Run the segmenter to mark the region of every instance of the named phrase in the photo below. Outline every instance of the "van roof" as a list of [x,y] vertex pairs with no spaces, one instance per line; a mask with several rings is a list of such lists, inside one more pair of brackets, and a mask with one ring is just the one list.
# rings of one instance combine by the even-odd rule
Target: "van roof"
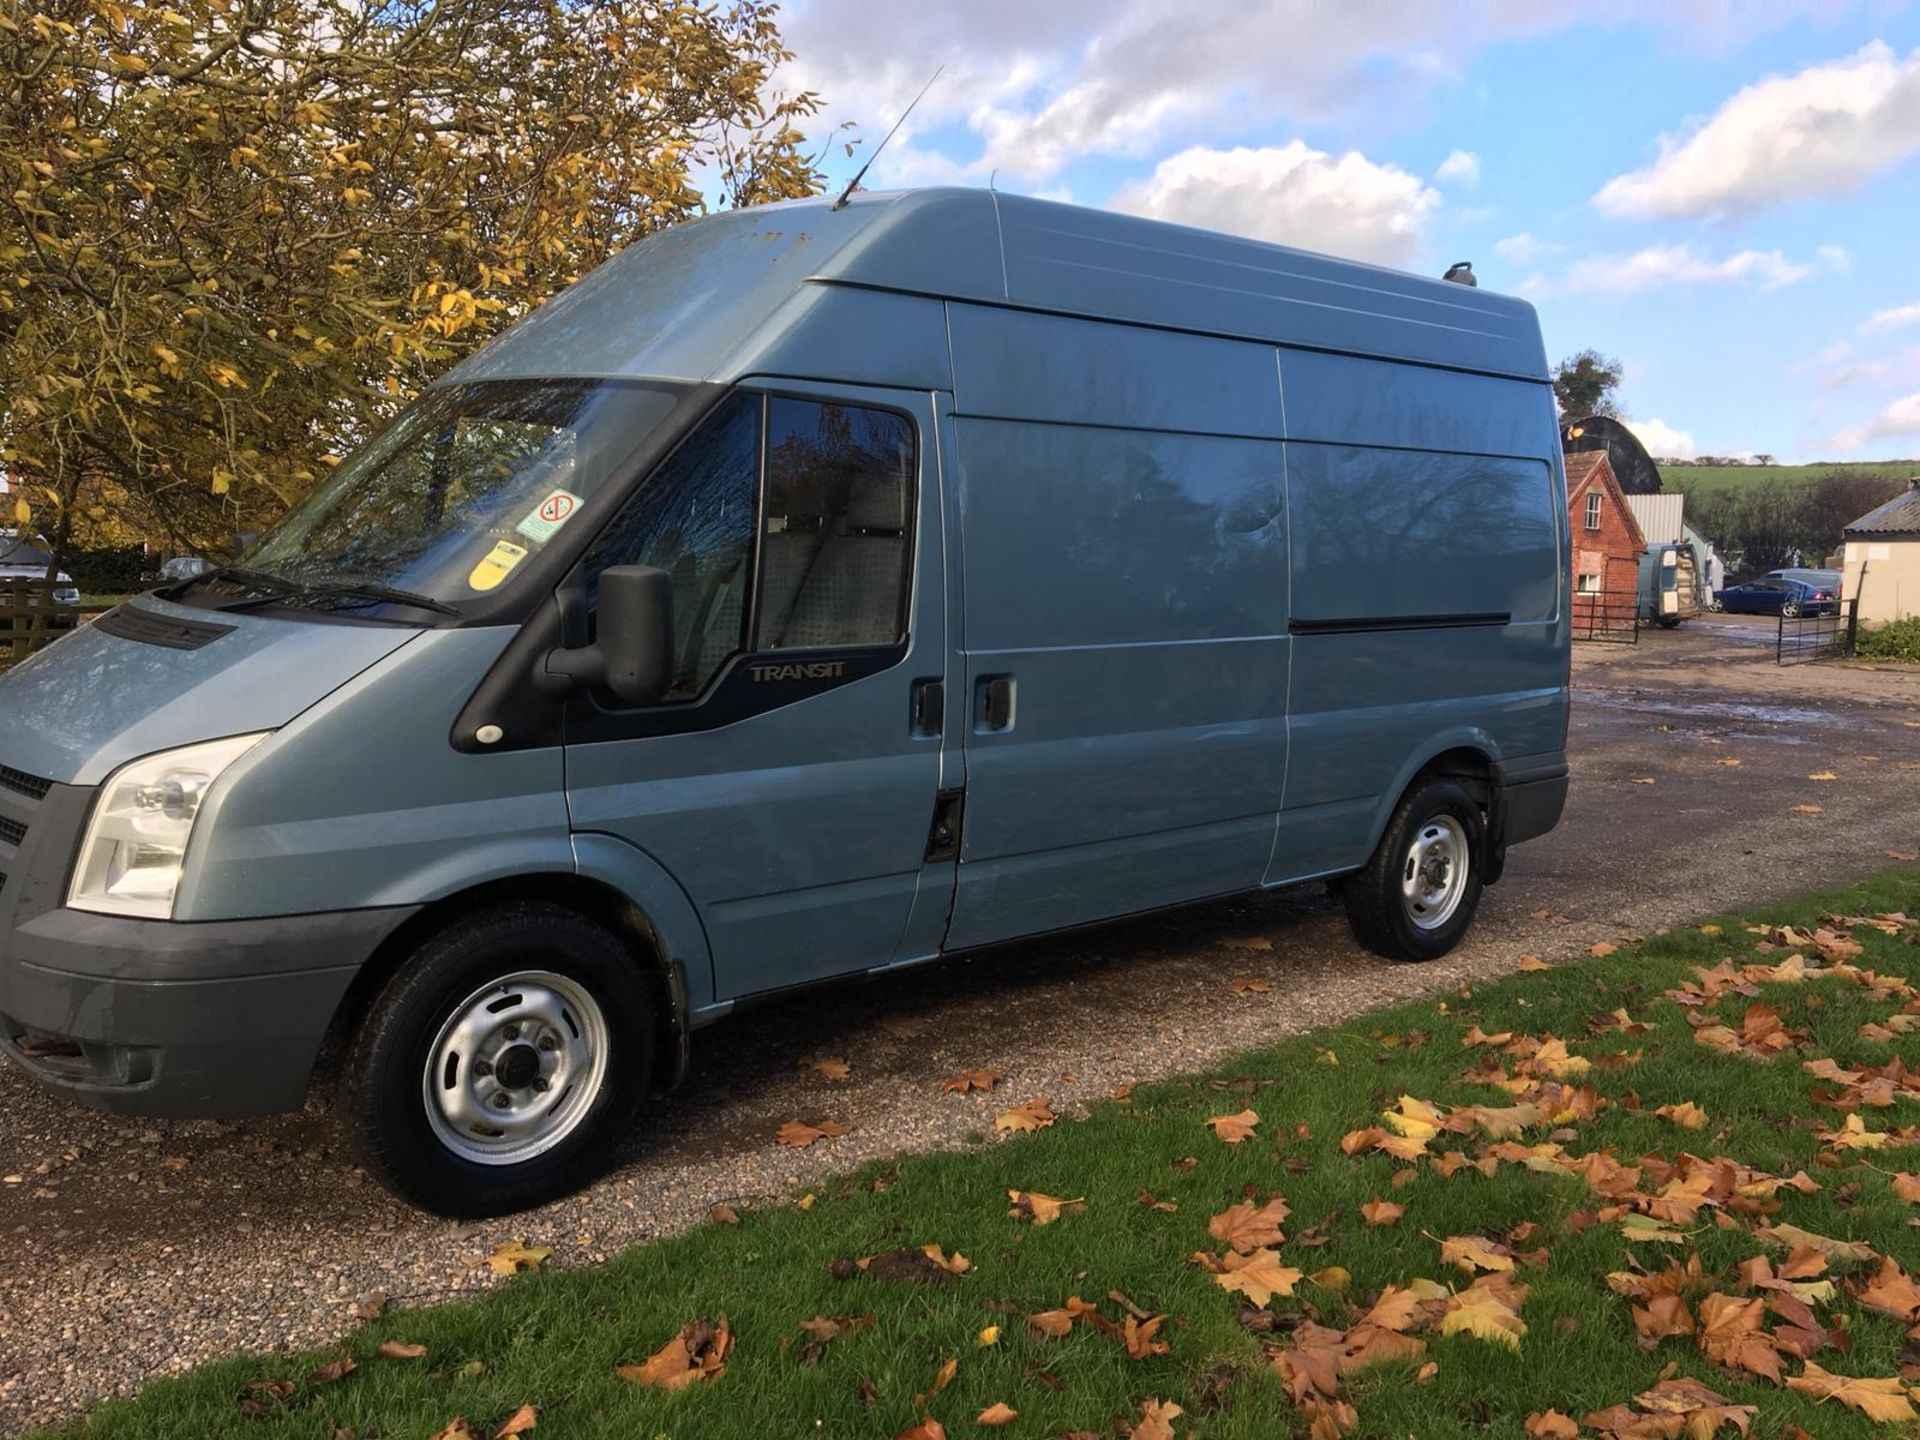
[[629,246],[450,373],[449,380],[570,373],[725,381],[746,373],[770,326],[786,334],[803,319],[808,291],[833,285],[998,305],[1407,361],[1544,382],[1547,364],[1533,308],[1514,297],[1297,249],[1127,215],[984,190],[943,188],[857,195],[838,211],[823,197],[724,212],[664,229]]

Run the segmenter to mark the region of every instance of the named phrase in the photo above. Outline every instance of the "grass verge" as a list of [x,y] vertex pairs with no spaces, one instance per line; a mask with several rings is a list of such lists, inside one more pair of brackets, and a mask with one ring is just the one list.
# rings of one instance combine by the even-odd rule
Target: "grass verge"
[[[150,1386],[59,1433],[89,1439],[431,1437],[462,1416],[479,1436],[533,1405],[539,1436],[699,1437],[915,1434],[1042,1436],[1129,1434],[1150,1399],[1182,1407],[1170,1433],[1205,1437],[1727,1434],[1849,1436],[1913,1431],[1787,1383],[1821,1371],[1880,1384],[1851,1394],[1892,1413],[1920,1388],[1920,1308],[1901,1316],[1897,1266],[1920,1267],[1920,1192],[1898,1176],[1920,1168],[1920,1082],[1898,1063],[1920,1045],[1920,926],[1836,923],[1828,918],[1920,913],[1920,874],[1909,869],[1846,891],[1655,938],[1620,952],[1381,1012],[1253,1053],[1215,1074],[1157,1084],[1007,1143],[867,1168],[800,1204],[776,1204],[577,1272],[526,1274],[483,1299],[383,1317],[330,1353],[229,1359]],[[685,1323],[724,1316],[734,1343],[719,1375],[667,1392],[616,1374],[671,1348]],[[1009,1189],[1082,1202],[1045,1226],[1010,1212]],[[1232,1291],[1234,1236],[1281,1293]],[[1028,1317],[1066,1310],[1077,1295],[1097,1310],[1050,1339]],[[1229,1145],[1206,1122],[1247,1110],[1258,1115],[1248,1139]],[[924,1260],[928,1244],[971,1261],[960,1275]],[[1688,1379],[1745,1411],[1711,1415]],[[997,1404],[1019,1413],[997,1431],[975,1419]],[[1278,995],[1231,996],[1222,973],[1222,1003],[1285,1003]],[[1404,1209],[1391,1224],[1369,1223],[1376,1199]],[[381,1345],[425,1348],[418,1358],[388,1358]]]

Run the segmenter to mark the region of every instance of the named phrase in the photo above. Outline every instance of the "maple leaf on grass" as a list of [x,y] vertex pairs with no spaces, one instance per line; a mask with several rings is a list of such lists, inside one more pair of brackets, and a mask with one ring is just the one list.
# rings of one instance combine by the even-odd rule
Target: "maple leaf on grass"
[[1140,1408],[1141,1419],[1129,1433],[1128,1440],[1174,1440],[1173,1421],[1184,1413],[1182,1407],[1170,1401],[1162,1401],[1156,1398],[1143,1401]]
[[1513,1282],[1507,1275],[1481,1276],[1466,1289],[1449,1296],[1439,1324],[1439,1334],[1448,1335],[1464,1333],[1516,1351],[1528,1328],[1518,1313],[1526,1297],[1527,1287]]
[[1241,1143],[1252,1136],[1259,1119],[1258,1113],[1249,1108],[1235,1114],[1212,1116],[1205,1122],[1220,1140],[1230,1145]]
[[1709,1119],[1707,1113],[1692,1100],[1658,1106],[1654,1113],[1659,1117],[1690,1130],[1704,1129]]
[[941,1366],[937,1372],[934,1380],[926,1392],[914,1396],[913,1408],[922,1409],[945,1389],[957,1376],[958,1362],[956,1357],[949,1357]]
[[1022,1133],[1035,1131],[1049,1127],[1055,1123],[1057,1117],[1044,1099],[1036,1098],[1023,1104],[1001,1112],[997,1115],[994,1122],[996,1131],[1018,1132]]
[[1478,1236],[1453,1236],[1441,1241],[1441,1261],[1469,1271],[1510,1271],[1514,1269],[1514,1261],[1508,1248]]
[[1262,1247],[1246,1255],[1230,1254],[1223,1258],[1221,1271],[1213,1277],[1222,1288],[1242,1293],[1256,1306],[1265,1307],[1274,1294],[1291,1295],[1294,1287],[1302,1277],[1302,1271],[1282,1264],[1278,1251]]
[[946,1440],[946,1431],[939,1421],[931,1416],[924,1416],[921,1421],[897,1434],[894,1440]]
[[1366,1222],[1373,1226],[1387,1226],[1396,1223],[1405,1212],[1405,1206],[1399,1203],[1388,1201],[1376,1197],[1360,1205],[1359,1209]]
[[1914,1173],[1898,1173],[1890,1175],[1890,1186],[1897,1197],[1909,1204],[1920,1205],[1920,1172]]
[[1130,1315],[1123,1320],[1121,1337],[1130,1359],[1143,1360],[1150,1356],[1169,1353],[1170,1348],[1167,1342],[1155,1339],[1155,1335],[1165,1319],[1165,1315],[1153,1315],[1141,1321]]
[[1036,1226],[1044,1226],[1054,1223],[1064,1214],[1073,1215],[1084,1214],[1086,1210],[1084,1196],[1066,1200],[1036,1192],[1008,1190],[1007,1194],[1013,1206],[1008,1212],[1011,1218],[1026,1220]]
[[393,1340],[381,1342],[376,1352],[381,1358],[398,1359],[417,1359],[426,1357],[427,1347],[423,1344]]
[[1210,1219],[1208,1225],[1209,1234],[1228,1245],[1236,1252],[1247,1253],[1259,1248],[1280,1245],[1285,1239],[1280,1227],[1289,1214],[1289,1208],[1282,1197],[1275,1195],[1258,1207],[1249,1202],[1238,1203]]
[[1765,1302],[1760,1298],[1745,1299],[1716,1292],[1703,1297],[1699,1305],[1699,1346],[1703,1354],[1717,1363],[1747,1371],[1779,1384],[1781,1377],[1781,1359],[1773,1340],[1762,1328],[1766,1313]]
[[1003,1402],[997,1402],[982,1410],[976,1418],[975,1423],[983,1426],[994,1427],[1006,1425],[1018,1417],[1019,1412]]
[[641,1364],[617,1366],[616,1376],[642,1387],[676,1391],[699,1383],[716,1381],[725,1371],[727,1357],[733,1342],[726,1317],[722,1315],[716,1323],[701,1319],[685,1324],[678,1334]]
[[506,1276],[524,1271],[537,1270],[551,1253],[550,1247],[538,1246],[530,1247],[519,1241],[506,1241],[496,1245],[488,1256],[487,1263],[495,1274]]
[[809,1123],[794,1119],[784,1123],[776,1134],[776,1141],[781,1145],[793,1148],[806,1148],[823,1139],[840,1138],[849,1133],[849,1127],[834,1120],[823,1118],[815,1122]]
[[513,1437],[522,1435],[536,1428],[539,1414],[538,1408],[529,1403],[520,1407],[493,1431],[493,1440],[509,1440]]
[[1579,1424],[1553,1408],[1546,1411],[1529,1414],[1524,1423],[1525,1434],[1532,1440],[1576,1440],[1579,1434]]
[[1817,1401],[1835,1400],[1859,1411],[1874,1421],[1887,1424],[1920,1419],[1906,1395],[1904,1382],[1898,1377],[1854,1378],[1831,1373],[1810,1360],[1804,1362],[1803,1373],[1785,1381],[1789,1388],[1811,1396]]
[[1920,1323],[1920,1285],[1890,1257],[1884,1257],[1879,1271],[1857,1291],[1861,1305],[1908,1324]]

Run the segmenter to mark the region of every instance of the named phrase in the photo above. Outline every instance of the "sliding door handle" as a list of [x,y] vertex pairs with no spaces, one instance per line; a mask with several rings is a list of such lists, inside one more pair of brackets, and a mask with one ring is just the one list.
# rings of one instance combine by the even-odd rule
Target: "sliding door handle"
[[976,683],[975,728],[977,733],[991,733],[1009,731],[1015,723],[1015,680],[1011,675],[980,676]]
[[910,733],[918,738],[938,737],[944,731],[944,683],[938,676],[914,680],[912,688],[910,711]]

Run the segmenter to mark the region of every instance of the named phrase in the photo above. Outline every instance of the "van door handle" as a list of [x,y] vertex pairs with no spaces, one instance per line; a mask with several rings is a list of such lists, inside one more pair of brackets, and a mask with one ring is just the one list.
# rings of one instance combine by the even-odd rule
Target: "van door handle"
[[936,737],[944,732],[944,683],[939,677],[915,679],[912,686],[910,712],[910,730],[914,736],[923,738]]
[[1012,728],[1015,720],[1015,690],[1014,677],[1007,675],[981,676],[977,682],[975,716],[976,731],[982,733],[1002,732]]

